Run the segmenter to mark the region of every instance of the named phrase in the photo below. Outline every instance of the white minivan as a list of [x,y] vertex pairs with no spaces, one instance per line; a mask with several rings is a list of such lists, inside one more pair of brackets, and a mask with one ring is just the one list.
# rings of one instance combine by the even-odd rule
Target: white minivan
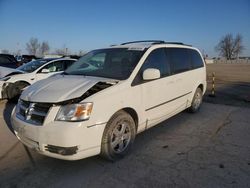
[[100,154],[110,160],[115,160],[124,156],[131,148],[137,134],[186,109],[195,113],[200,107],[206,88],[206,70],[204,61],[198,49],[181,43],[169,43],[162,41],[135,41],[103,49],[93,50],[85,55],[63,73],[35,83],[23,92],[16,107],[13,111],[11,119],[15,134],[22,143],[40,153],[51,157],[68,160],[76,160]]

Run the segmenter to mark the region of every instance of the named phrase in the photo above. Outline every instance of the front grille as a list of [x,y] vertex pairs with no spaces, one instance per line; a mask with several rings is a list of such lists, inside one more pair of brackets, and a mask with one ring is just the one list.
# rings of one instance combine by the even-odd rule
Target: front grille
[[48,103],[35,103],[27,101],[21,100],[19,100],[17,107],[17,114],[16,114],[18,118],[26,122],[36,125],[42,125],[52,104]]

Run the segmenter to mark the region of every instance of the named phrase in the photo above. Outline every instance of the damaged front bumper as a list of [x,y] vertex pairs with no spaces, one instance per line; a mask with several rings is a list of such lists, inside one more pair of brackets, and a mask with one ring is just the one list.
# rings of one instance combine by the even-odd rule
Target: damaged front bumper
[[0,99],[6,99],[7,98],[7,94],[6,85],[9,85],[5,83],[7,82],[3,81],[0,81]]
[[43,155],[55,158],[66,160],[76,160],[85,158],[96,155],[100,154],[100,149],[102,136],[106,123],[100,124],[93,126],[94,123],[89,121],[77,122],[63,122],[54,120],[59,109],[58,105],[50,109],[49,114],[46,118],[43,125],[34,125],[21,120],[16,116],[16,110],[14,109],[12,113],[11,122],[16,136],[23,144],[32,149]]
[[8,88],[12,86],[13,84],[13,83],[2,81],[0,81],[0,100],[9,98],[10,93],[8,93]]
[[16,83],[7,82],[3,81],[0,81],[0,100],[3,99],[13,99],[15,97],[20,95],[25,88],[26,90],[26,87],[22,88],[21,89],[19,84],[22,84],[22,82]]

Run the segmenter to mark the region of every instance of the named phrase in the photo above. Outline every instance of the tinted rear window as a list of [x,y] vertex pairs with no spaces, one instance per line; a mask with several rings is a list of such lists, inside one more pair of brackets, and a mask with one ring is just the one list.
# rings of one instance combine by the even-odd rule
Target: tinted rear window
[[166,48],[167,54],[168,58],[169,56],[169,60],[171,71],[174,75],[175,74],[190,70],[191,69],[191,65],[189,56],[186,49],[180,48]]
[[202,59],[202,58],[199,53],[195,50],[193,50],[189,49],[188,51],[190,55],[192,64],[192,68],[199,68],[204,66]]
[[66,69],[72,65],[75,61],[73,60],[65,60],[64,63],[65,69]]

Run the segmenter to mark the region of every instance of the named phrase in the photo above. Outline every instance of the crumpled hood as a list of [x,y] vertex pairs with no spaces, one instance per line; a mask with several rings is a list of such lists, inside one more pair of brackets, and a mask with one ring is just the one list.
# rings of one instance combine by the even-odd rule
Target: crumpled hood
[[92,77],[88,77],[72,75],[57,75],[37,82],[30,86],[26,89],[23,92],[20,98],[27,101],[37,102],[50,103],[56,103],[72,99],[77,98],[83,95],[83,94],[97,83],[101,81],[102,82],[114,82],[114,80],[107,79],[103,78]]
[[18,73],[16,74],[21,73],[25,73],[23,71],[16,69],[4,67],[0,66],[0,78],[4,77],[12,73]]

